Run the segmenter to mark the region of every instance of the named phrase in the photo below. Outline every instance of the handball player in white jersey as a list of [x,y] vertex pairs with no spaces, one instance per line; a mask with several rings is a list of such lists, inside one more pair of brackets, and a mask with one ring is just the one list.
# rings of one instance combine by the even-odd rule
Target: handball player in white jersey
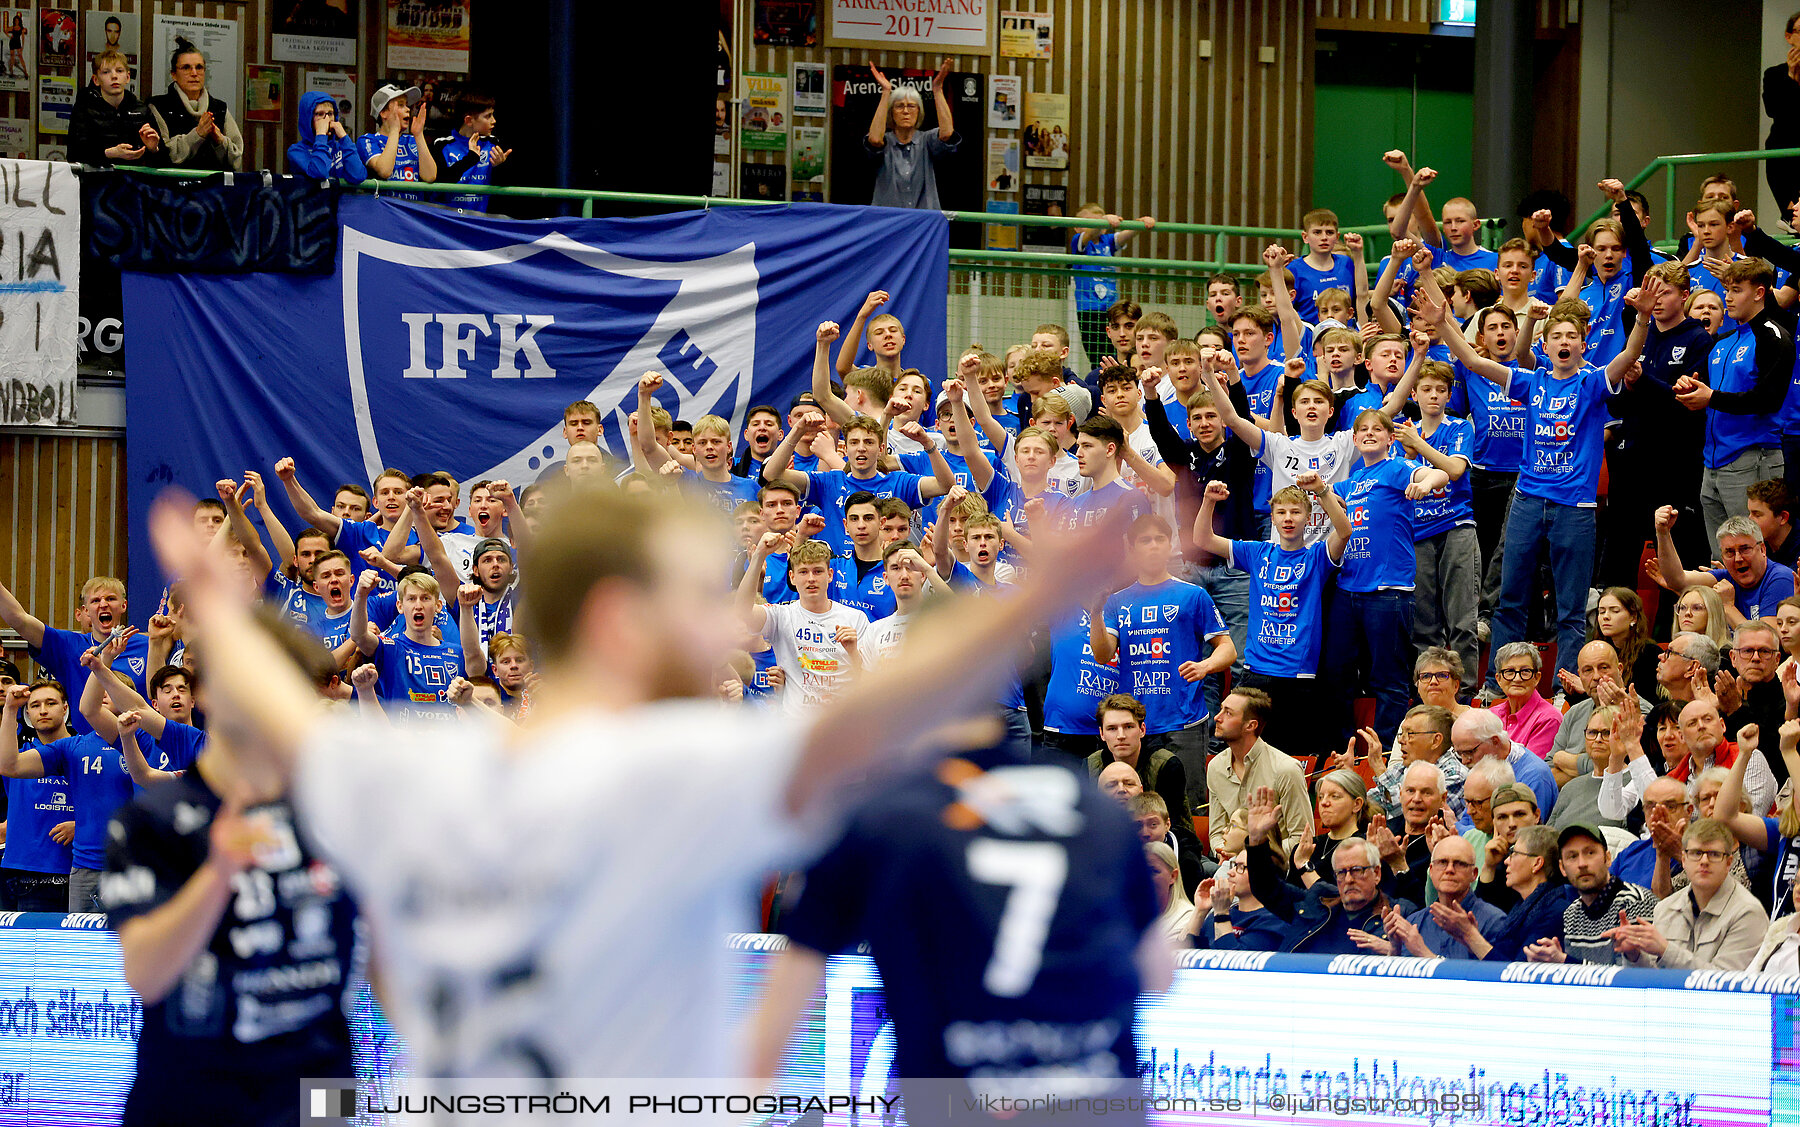
[[151,522],[164,570],[190,578],[188,615],[208,647],[209,719],[292,775],[303,826],[338,866],[372,926],[382,997],[421,1077],[724,1077],[744,1074],[730,1028],[728,932],[752,930],[756,885],[769,870],[803,864],[832,827],[847,780],[917,766],[929,745],[915,723],[923,711],[942,721],[992,705],[1033,625],[1074,610],[1117,571],[1122,530],[1109,526],[1060,544],[1042,543],[1029,581],[1009,600],[975,600],[910,632],[905,647],[805,718],[720,706],[709,692],[738,632],[727,588],[730,531],[708,512],[675,499],[603,494],[547,515],[522,562],[521,624],[543,677],[524,727],[468,719],[409,732],[349,713],[324,713],[299,673],[252,624],[218,558],[192,533],[191,501],[163,500]]

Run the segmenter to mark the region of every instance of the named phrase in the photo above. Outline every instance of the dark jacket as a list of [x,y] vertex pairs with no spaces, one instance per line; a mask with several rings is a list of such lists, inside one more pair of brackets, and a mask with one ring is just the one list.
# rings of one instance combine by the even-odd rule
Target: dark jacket
[[1247,849],[1251,891],[1277,917],[1287,922],[1279,951],[1316,954],[1366,954],[1347,934],[1352,928],[1385,938],[1382,915],[1390,906],[1406,917],[1419,910],[1415,904],[1382,893],[1358,912],[1346,912],[1336,887],[1322,880],[1303,891],[1283,880],[1266,848]]
[[1194,945],[1196,949],[1257,951],[1279,951],[1288,936],[1290,926],[1265,907],[1249,912],[1234,907],[1229,914],[1235,931],[1215,938],[1212,913],[1202,921]]
[[1566,883],[1545,881],[1528,897],[1511,910],[1495,933],[1487,938],[1492,947],[1483,961],[1506,962],[1523,961],[1523,948],[1544,938],[1562,939],[1564,914],[1568,904],[1577,896],[1574,888]]
[[[1201,551],[1194,543],[1193,530],[1206,484],[1213,479],[1223,481],[1231,491],[1228,500],[1214,509],[1214,532],[1226,539],[1255,539],[1255,515],[1252,508],[1252,491],[1256,461],[1245,446],[1228,434],[1219,448],[1209,453],[1196,442],[1186,441],[1173,425],[1161,400],[1152,397],[1145,402],[1145,419],[1160,456],[1176,478],[1175,502],[1178,518],[1178,535],[1185,557],[1196,566],[1221,565],[1224,561]],[[1228,390],[1233,406],[1243,418],[1250,416],[1249,406],[1241,382],[1234,382]]]
[[[1169,808],[1171,828],[1177,839],[1184,887],[1191,895],[1202,876],[1197,864],[1205,855],[1195,830],[1188,802],[1184,763],[1165,747],[1140,752],[1136,770],[1144,790],[1158,794]],[[1103,747],[1087,757],[1086,764],[1091,778],[1115,761],[1110,751]]]
[[167,163],[166,148],[159,148],[155,153],[147,152],[137,160],[115,160],[104,155],[107,149],[120,144],[142,147],[139,128],[151,122],[146,107],[130,90],[126,90],[118,107],[109,104],[96,86],[89,82],[78,92],[71,114],[69,132],[70,159],[77,163],[100,166],[115,164],[159,165]]

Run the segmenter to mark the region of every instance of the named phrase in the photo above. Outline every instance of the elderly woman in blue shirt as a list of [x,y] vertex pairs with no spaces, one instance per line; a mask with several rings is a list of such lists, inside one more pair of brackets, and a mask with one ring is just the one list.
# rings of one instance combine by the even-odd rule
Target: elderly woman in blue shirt
[[[923,116],[923,101],[916,87],[897,87],[876,67],[869,68],[882,91],[864,143],[871,160],[879,163],[871,204],[875,205],[936,210],[940,207],[933,164],[940,156],[957,151],[961,138],[956,134],[945,86],[952,64],[945,58],[936,74],[933,87],[938,126],[925,131],[918,128]],[[891,114],[893,129],[887,128]]]

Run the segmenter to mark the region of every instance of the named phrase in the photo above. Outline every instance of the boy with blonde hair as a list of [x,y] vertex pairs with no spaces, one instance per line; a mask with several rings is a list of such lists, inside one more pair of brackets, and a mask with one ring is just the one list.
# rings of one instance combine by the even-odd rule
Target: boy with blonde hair
[[377,670],[376,694],[390,718],[396,722],[450,722],[458,715],[449,698],[450,684],[465,674],[461,642],[442,638],[436,624],[444,602],[439,582],[423,570],[404,573],[395,583],[396,606],[404,629],[390,636],[381,635],[368,620],[368,598],[375,585],[375,572],[366,572],[359,578],[351,610],[349,639]]

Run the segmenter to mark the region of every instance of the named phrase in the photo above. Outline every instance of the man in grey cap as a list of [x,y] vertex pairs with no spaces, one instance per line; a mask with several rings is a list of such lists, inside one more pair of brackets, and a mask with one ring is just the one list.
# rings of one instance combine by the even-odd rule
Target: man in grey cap
[[1506,884],[1504,859],[1516,842],[1519,831],[1528,826],[1541,824],[1541,813],[1535,793],[1526,785],[1515,782],[1495,788],[1489,805],[1492,812],[1493,831],[1481,857],[1478,890],[1480,897],[1503,912],[1510,911],[1519,901],[1519,895]]
[[[401,88],[390,83],[379,88],[371,97],[370,111],[377,124],[377,131],[361,135],[357,140],[358,153],[372,179],[432,183],[438,178],[438,168],[424,137],[425,113],[414,113],[423,95],[418,87]],[[393,198],[419,200],[420,194],[400,194]]]
[[1609,850],[1599,827],[1580,823],[1564,828],[1557,837],[1562,872],[1578,894],[1564,912],[1564,939],[1547,938],[1530,944],[1524,949],[1527,962],[1582,962],[1622,965],[1628,961],[1614,948],[1613,929],[1632,920],[1651,921],[1658,901],[1649,890],[1611,876]]

